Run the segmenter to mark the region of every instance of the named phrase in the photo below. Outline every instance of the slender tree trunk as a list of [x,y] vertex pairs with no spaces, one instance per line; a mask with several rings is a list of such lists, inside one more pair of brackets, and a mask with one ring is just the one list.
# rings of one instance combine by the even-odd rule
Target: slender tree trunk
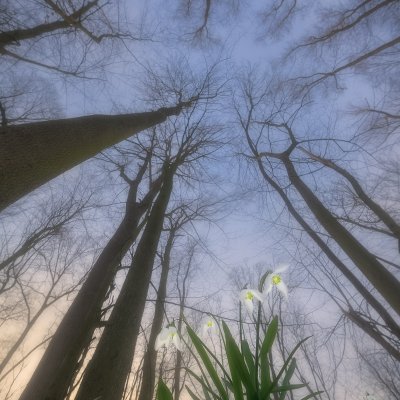
[[170,267],[170,257],[176,232],[174,229],[170,231],[165,248],[163,258],[161,263],[162,269],[157,296],[153,321],[145,355],[144,356],[141,386],[138,400],[152,400],[153,398],[155,383],[155,375],[157,356],[157,352],[154,347],[155,346],[156,338],[162,328],[164,313],[164,303],[166,296],[168,276]]
[[120,225],[103,250],[74,301],[61,322],[32,377],[19,400],[63,400],[69,387],[80,357],[91,338],[99,320],[102,304],[115,275],[117,265],[138,236],[138,226],[140,219],[148,208],[159,187],[153,187],[153,191],[149,192],[144,201],[136,203],[136,186],[131,186],[128,195],[125,215]]
[[131,266],[115,305],[92,359],[89,363],[81,385],[75,400],[118,400],[122,398],[125,384],[129,374],[133,359],[135,347],[140,328],[140,324],[144,309],[156,252],[163,225],[164,216],[167,208],[173,185],[173,171],[169,170],[166,174],[160,193],[149,216],[144,232],[134,256]]
[[46,308],[46,306],[42,306],[35,316],[32,319],[26,326],[18,338],[12,346],[8,351],[4,358],[2,360],[0,364],[0,376],[3,371],[22,343],[43,312]]
[[373,339],[377,342],[391,355],[398,361],[400,362],[400,351],[395,347],[383,338],[379,331],[376,330],[373,325],[364,319],[354,310],[351,309],[343,312],[347,317],[351,321],[359,327]]
[[95,155],[101,151],[141,131],[163,122],[170,116],[179,114],[183,107],[190,105],[190,102],[182,103],[174,107],[162,108],[155,111],[141,113],[118,115],[94,115],[68,119],[44,121],[4,127],[0,128],[0,211],[31,191],[53,178]]
[[[192,246],[190,249],[189,257],[186,270],[182,282],[182,289],[180,289],[178,279],[179,281],[179,272],[177,279],[177,287],[179,295],[180,300],[179,309],[179,317],[177,330],[181,335],[184,314],[185,300],[186,300],[188,288],[187,289],[186,283],[188,279],[190,270],[192,265],[192,261],[195,253],[195,246]],[[173,390],[174,400],[179,400],[181,389],[181,376],[182,358],[182,354],[178,350],[177,354],[175,367],[174,374],[174,386]]]
[[[182,355],[180,351],[177,351],[176,356],[176,361],[174,371],[174,385],[173,390],[174,400],[179,400],[181,389],[181,377],[182,359]],[[184,312],[185,298],[182,298],[180,302],[180,311],[178,325],[178,330],[181,334],[182,328],[183,314]]]
[[304,219],[298,212],[284,191],[266,172],[260,159],[257,159],[258,166],[261,173],[266,182],[274,188],[285,204],[288,210],[298,223],[310,237],[321,249],[325,253],[328,258],[341,272],[350,282],[363,297],[369,305],[371,305],[387,325],[390,330],[400,339],[400,328],[388,311],[376,298],[362,283],[353,273],[339,258]]
[[285,156],[282,159],[288,174],[290,181],[294,186],[318,221],[331,236],[376,289],[400,316],[400,282],[344,227],[338,221],[314,194],[306,184],[301,180],[289,158]]
[[371,211],[373,211],[378,218],[379,218],[396,237],[400,242],[400,224],[397,223],[392,216],[377,203],[365,192],[360,184],[356,178],[346,170],[336,164],[332,161],[316,155],[303,148],[300,149],[303,151],[312,159],[319,162],[329,168],[335,171],[345,178],[351,185],[357,195]]

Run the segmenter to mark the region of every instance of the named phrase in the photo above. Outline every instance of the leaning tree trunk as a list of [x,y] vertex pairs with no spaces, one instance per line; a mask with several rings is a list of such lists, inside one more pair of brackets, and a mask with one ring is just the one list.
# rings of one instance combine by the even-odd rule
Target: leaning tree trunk
[[364,190],[361,185],[355,177],[345,169],[341,167],[336,164],[331,160],[318,156],[303,148],[301,148],[310,158],[335,171],[346,179],[350,183],[354,190],[356,194],[364,203],[370,210],[374,212],[377,217],[383,222],[400,243],[400,226],[392,216],[382,207],[369,196]]
[[129,271],[110,317],[107,323],[93,357],[89,363],[75,400],[99,399],[104,400],[118,400],[122,398],[125,386],[132,364],[136,342],[139,334],[141,319],[144,311],[147,293],[150,283],[155,256],[163,225],[164,216],[167,208],[173,185],[173,171],[169,170],[166,174],[160,193],[153,207],[141,239],[136,251]]
[[155,307],[153,321],[145,355],[144,356],[142,371],[142,380],[138,400],[152,400],[153,398],[155,383],[155,373],[157,356],[157,352],[155,349],[156,338],[162,328],[164,312],[164,303],[166,296],[167,284],[170,265],[170,257],[176,232],[173,228],[169,234],[161,264],[162,268]]
[[137,186],[132,185],[129,190],[126,208],[126,214],[116,231],[107,244],[94,265],[80,291],[58,327],[30,381],[21,396],[19,400],[63,400],[71,383],[81,355],[90,340],[100,318],[101,307],[107,292],[113,280],[118,264],[138,235],[138,226],[140,219],[148,208],[158,191],[158,187],[156,184],[141,203],[136,203],[136,196]]
[[370,282],[390,305],[397,314],[400,315],[400,283],[393,274],[392,274],[343,226],[342,226],[305,183],[301,180],[288,156],[281,158],[284,164],[288,174],[289,179],[318,221]]
[[183,107],[190,105],[190,101],[173,107],[163,108],[149,112],[119,115],[96,115],[67,119],[45,121],[11,126],[0,128],[0,211],[31,191],[53,178],[95,155],[101,151],[141,131],[163,122],[170,116],[179,114]]
[[259,169],[263,177],[269,185],[271,185],[281,198],[285,204],[288,210],[298,223],[310,237],[321,249],[329,259],[341,272],[350,282],[363,297],[369,305],[371,305],[386,324],[393,334],[400,338],[400,327],[388,311],[378,300],[370,290],[368,290],[358,278],[339,258],[311,227],[298,212],[284,191],[266,172],[260,159],[257,160]]
[[361,316],[363,315],[357,312],[353,309],[351,307],[348,311],[344,311],[344,315],[351,321],[360,328],[374,340],[378,343],[392,356],[400,363],[400,353],[398,345],[394,346],[385,339],[371,322]]

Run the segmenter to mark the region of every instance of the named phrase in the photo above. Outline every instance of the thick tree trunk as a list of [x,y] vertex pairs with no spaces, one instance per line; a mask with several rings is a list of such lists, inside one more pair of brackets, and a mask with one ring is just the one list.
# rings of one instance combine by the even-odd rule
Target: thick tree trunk
[[110,317],[92,359],[89,363],[77,395],[76,400],[89,400],[93,399],[110,400],[118,400],[122,398],[124,387],[130,371],[134,355],[135,346],[140,329],[141,320],[145,306],[146,298],[151,278],[152,270],[166,210],[173,187],[173,174],[171,170],[166,173],[162,188],[150,214],[142,237],[136,251],[129,271]]
[[157,352],[155,349],[156,338],[162,328],[164,313],[164,303],[166,296],[168,277],[170,266],[170,257],[174,239],[175,237],[175,230],[171,230],[169,234],[161,264],[162,268],[158,290],[153,321],[145,355],[143,361],[141,386],[138,400],[152,400],[153,398],[155,383],[155,373],[157,356]]
[[400,282],[343,226],[337,220],[315,195],[306,184],[302,181],[288,157],[283,157],[282,159],[288,174],[290,181],[296,189],[318,221],[342,249],[370,282],[390,305],[397,314],[400,315]]
[[95,155],[105,149],[141,131],[163,122],[170,116],[179,114],[182,108],[191,104],[187,102],[174,107],[164,108],[149,112],[119,115],[96,115],[67,119],[44,121],[0,128],[0,211],[30,192],[53,178]]
[[128,196],[125,216],[118,228],[107,244],[94,265],[80,291],[61,322],[42,358],[31,379],[21,396],[19,400],[63,400],[69,387],[82,352],[90,340],[99,320],[102,303],[113,280],[118,264],[138,235],[138,222],[151,203],[157,192],[156,188],[146,196],[146,200],[140,204],[136,203],[136,189],[131,186]]

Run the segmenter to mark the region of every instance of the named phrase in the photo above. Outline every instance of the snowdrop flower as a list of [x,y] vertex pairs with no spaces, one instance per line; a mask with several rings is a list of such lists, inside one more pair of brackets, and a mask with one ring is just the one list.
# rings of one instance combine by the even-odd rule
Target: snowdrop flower
[[172,341],[173,345],[178,349],[176,350],[182,351],[182,346],[181,341],[176,328],[173,326],[168,326],[164,328],[163,328],[156,338],[155,346],[155,350],[158,351],[161,347],[165,346],[166,348]]
[[202,336],[204,337],[206,336],[208,332],[213,332],[216,330],[217,324],[215,320],[210,316],[208,316],[202,321],[201,332]]
[[286,300],[288,299],[288,289],[286,285],[283,281],[281,276],[280,273],[285,271],[288,267],[288,263],[283,265],[279,266],[276,270],[268,275],[265,281],[265,285],[264,294],[265,296],[271,292],[274,286],[280,291]]
[[257,290],[251,289],[245,289],[240,292],[240,299],[241,303],[245,306],[249,313],[252,314],[254,308],[253,301],[254,297],[257,301],[263,302],[265,298],[263,294]]

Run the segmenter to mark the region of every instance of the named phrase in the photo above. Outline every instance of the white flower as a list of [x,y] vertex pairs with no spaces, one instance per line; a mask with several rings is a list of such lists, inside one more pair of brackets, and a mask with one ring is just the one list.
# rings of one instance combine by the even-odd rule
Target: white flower
[[158,351],[161,347],[165,346],[166,348],[172,341],[173,345],[178,349],[176,350],[182,351],[182,344],[178,333],[175,327],[173,326],[170,326],[163,328],[156,338],[155,346],[155,350]]
[[209,332],[212,332],[216,330],[217,324],[215,320],[210,316],[207,316],[207,317],[203,319],[201,327],[201,333],[203,337],[207,336],[208,331]]
[[263,292],[265,296],[271,292],[274,286],[280,291],[286,300],[288,299],[288,289],[286,285],[283,281],[281,276],[280,273],[285,271],[288,267],[288,264],[284,264],[280,266],[279,266],[276,270],[268,275],[265,281],[265,287],[264,292]]
[[240,292],[240,300],[242,303],[246,308],[250,314],[252,314],[254,309],[253,300],[254,298],[261,302],[263,302],[265,298],[263,294],[257,290],[251,289],[245,289]]

